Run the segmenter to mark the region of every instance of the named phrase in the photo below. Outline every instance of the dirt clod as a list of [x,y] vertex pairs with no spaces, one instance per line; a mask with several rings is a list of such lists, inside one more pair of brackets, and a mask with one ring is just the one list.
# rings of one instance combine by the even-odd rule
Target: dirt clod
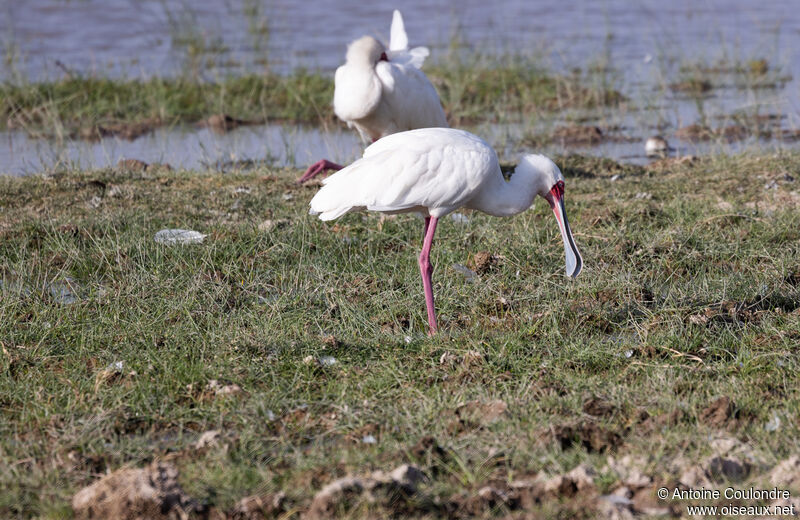
[[172,171],[172,166],[166,163],[153,163],[149,164],[139,159],[120,159],[115,167],[119,170],[127,172],[142,172],[165,171]]
[[213,448],[219,445],[220,440],[222,436],[221,432],[217,430],[208,430],[200,435],[197,441],[195,442],[194,447],[197,450],[204,450],[209,448]]
[[735,458],[712,457],[707,464],[707,472],[709,476],[713,481],[720,482],[730,481],[735,482],[739,482],[745,479],[750,473],[752,467],[749,463],[741,461]]
[[554,426],[551,430],[552,438],[561,445],[562,450],[566,450],[575,445],[581,446],[590,452],[598,452],[602,453],[619,447],[622,443],[622,438],[618,433],[608,430],[594,422],[590,421],[585,421],[577,424],[569,425],[562,425]]
[[448,451],[440,445],[434,437],[430,436],[424,436],[413,446],[408,451],[409,455],[413,458],[414,461],[419,463],[435,472],[450,458]]
[[701,423],[714,428],[723,428],[734,415],[734,403],[728,396],[722,396],[709,403],[701,412],[698,419]]
[[226,114],[214,114],[201,123],[202,126],[206,126],[217,132],[226,132],[239,126],[244,122]]
[[101,519],[112,518],[121,520],[170,519],[186,518],[190,515],[202,513],[203,508],[180,488],[177,480],[178,470],[170,464],[157,463],[145,468],[133,469],[122,469],[106,476],[77,492],[71,500],[76,519]]
[[611,416],[615,411],[615,406],[610,402],[598,397],[592,397],[585,401],[582,408],[584,413],[598,417]]
[[488,425],[496,421],[506,413],[508,408],[507,404],[501,400],[494,400],[486,402],[475,400],[461,405],[454,410],[456,420],[451,423],[448,428],[453,433],[458,433]]
[[254,125],[263,123],[263,120],[244,120],[235,118],[227,114],[215,114],[196,124],[199,127],[208,127],[213,131],[219,133],[224,133],[240,126]]
[[593,126],[588,126],[573,125],[569,126],[564,126],[557,128],[553,131],[554,138],[561,141],[566,144],[596,144],[602,142],[604,138],[604,133],[599,127]]
[[800,457],[795,455],[783,461],[774,467],[770,474],[769,480],[773,485],[787,488],[796,489],[800,488]]
[[121,159],[117,164],[117,168],[124,171],[139,172],[144,172],[148,167],[147,163],[138,159]]
[[477,273],[478,275],[482,275],[492,271],[500,264],[500,257],[488,251],[479,251],[468,261],[467,266]]
[[364,502],[375,504],[391,509],[394,513],[399,514],[410,511],[413,506],[410,500],[416,493],[416,485],[424,479],[424,475],[419,468],[409,465],[402,465],[388,474],[381,471],[377,471],[366,477],[346,477],[338,479],[328,484],[314,496],[306,518],[312,520],[338,517],[341,512]]
[[643,515],[654,516],[664,516],[674,514],[669,505],[662,500],[657,499],[657,491],[656,486],[642,488],[634,492],[631,498],[632,507],[635,512]]
[[595,473],[593,469],[587,465],[581,464],[569,472],[563,475],[558,475],[547,480],[544,485],[544,492],[552,494],[561,497],[572,497],[581,492],[594,491],[594,479]]

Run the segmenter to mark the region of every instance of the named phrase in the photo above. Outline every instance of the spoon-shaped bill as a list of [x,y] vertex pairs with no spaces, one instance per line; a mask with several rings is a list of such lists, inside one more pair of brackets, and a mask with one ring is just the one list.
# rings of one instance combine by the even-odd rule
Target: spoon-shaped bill
[[564,204],[564,188],[563,181],[559,181],[551,190],[547,199],[550,204],[558,223],[564,245],[565,252],[566,274],[572,278],[576,278],[582,270],[583,264],[582,258],[575,243],[569,224]]

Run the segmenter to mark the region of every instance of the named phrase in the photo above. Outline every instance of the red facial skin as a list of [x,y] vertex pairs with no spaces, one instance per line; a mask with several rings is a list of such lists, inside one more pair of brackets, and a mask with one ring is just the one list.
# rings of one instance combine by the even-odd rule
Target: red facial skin
[[564,193],[564,181],[558,181],[551,189],[549,193],[543,197],[548,201],[548,202],[552,209],[555,209],[555,207],[563,197]]

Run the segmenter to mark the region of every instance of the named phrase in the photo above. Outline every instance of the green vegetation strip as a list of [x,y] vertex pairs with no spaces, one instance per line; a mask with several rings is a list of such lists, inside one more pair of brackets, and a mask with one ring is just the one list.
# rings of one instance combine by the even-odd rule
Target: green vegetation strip
[[[319,124],[334,121],[332,108],[333,82],[331,76],[300,71],[288,76],[271,75],[234,77],[214,82],[201,82],[195,79],[114,80],[93,78],[60,80],[46,83],[0,85],[0,127],[21,128],[34,135],[51,136],[67,134],[84,137],[98,136],[97,128],[132,136],[121,125],[136,125],[143,131],[156,126],[199,122],[215,114],[223,114],[247,122],[286,121]],[[503,114],[518,115],[574,107],[590,107],[617,103],[622,98],[618,93],[605,87],[589,85],[582,78],[553,76],[528,63],[514,61],[494,66],[475,66],[474,62],[425,67],[426,71],[436,85],[452,123],[491,119]]]
[[[455,497],[473,497],[483,485],[505,486],[516,479],[561,474],[584,462],[595,468],[598,494],[620,485],[606,458],[628,456],[655,484],[675,482],[683,470],[711,455],[711,438],[742,438],[759,462],[746,478],[763,480],[767,470],[796,450],[800,401],[800,229],[797,188],[800,154],[664,162],[649,168],[623,167],[611,161],[572,157],[559,159],[567,178],[566,204],[587,268],[575,282],[564,277],[562,247],[552,214],[541,201],[530,211],[509,220],[469,213],[467,221],[443,220],[433,258],[435,288],[443,333],[432,339],[425,336],[425,313],[417,263],[422,223],[413,216],[348,215],[330,224],[307,215],[307,202],[317,189],[293,184],[299,171],[262,169],[254,173],[76,171],[54,177],[0,178],[0,517],[63,518],[73,494],[108,471],[167,458],[180,469],[182,487],[197,499],[225,511],[244,495],[284,491],[294,512],[306,510],[314,493],[334,478],[415,462],[429,475],[422,489],[442,505]],[[596,517],[587,503],[567,498],[528,503],[544,517]],[[152,239],[161,228],[186,228],[208,234],[202,244],[165,247]],[[201,432],[214,429],[223,434],[215,448],[193,449]],[[383,517],[379,504],[364,502],[349,517]],[[412,449],[423,436],[432,436],[443,451]],[[468,265],[479,274],[470,282],[454,264]],[[434,507],[428,517],[448,516]]]

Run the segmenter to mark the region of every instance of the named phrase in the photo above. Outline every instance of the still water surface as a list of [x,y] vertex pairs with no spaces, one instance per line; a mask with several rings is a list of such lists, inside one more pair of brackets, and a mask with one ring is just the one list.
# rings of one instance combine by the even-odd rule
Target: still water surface
[[[784,128],[800,129],[800,82],[792,77],[800,72],[800,11],[796,1],[703,0],[697,1],[614,0],[565,2],[553,0],[488,2],[482,1],[320,1],[298,2],[244,0],[0,0],[0,34],[5,55],[14,59],[0,70],[0,78],[38,80],[61,77],[66,69],[78,74],[123,77],[169,76],[194,70],[208,80],[231,74],[271,71],[284,74],[301,67],[331,72],[341,63],[347,42],[367,33],[387,40],[392,8],[402,9],[412,45],[429,45],[433,61],[445,55],[455,36],[463,42],[465,50],[493,54],[518,53],[532,55],[556,71],[567,72],[576,67],[606,67],[609,81],[631,99],[629,111],[599,114],[604,124],[624,126],[628,135],[642,139],[632,143],[608,143],[584,151],[641,163],[644,138],[659,131],[669,137],[676,128],[696,122],[701,116],[725,118],[736,112],[782,114]],[[15,174],[33,173],[71,163],[86,167],[103,167],[125,157],[168,162],[177,167],[202,168],[244,159],[273,161],[279,164],[302,165],[322,156],[345,162],[357,156],[362,148],[355,134],[344,130],[320,132],[312,128],[270,126],[242,128],[222,136],[194,128],[161,130],[132,142],[109,137],[96,144],[77,141],[58,143],[33,140],[20,133],[0,133],[0,172]],[[724,61],[741,63],[762,58],[769,62],[770,73],[791,78],[776,89],[748,89],[725,85],[700,102],[673,94],[665,85],[678,77],[681,66],[699,62],[710,66]],[[525,130],[513,124],[473,128],[509,153],[516,151],[513,142]],[[670,139],[684,154],[714,151],[721,145],[695,145]],[[752,140],[732,145],[733,150],[750,146],[783,147],[795,144]],[[542,150],[550,154],[564,151],[556,144]]]

